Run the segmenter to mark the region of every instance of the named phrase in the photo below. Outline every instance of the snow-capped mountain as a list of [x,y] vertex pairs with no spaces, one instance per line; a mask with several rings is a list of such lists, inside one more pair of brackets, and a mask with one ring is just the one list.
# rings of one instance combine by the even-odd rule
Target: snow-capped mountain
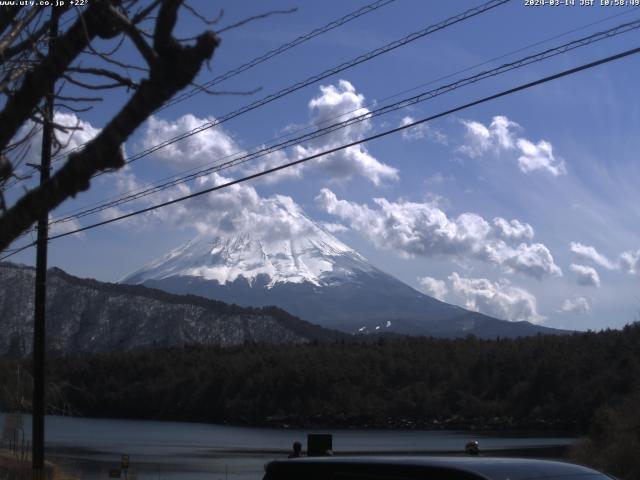
[[207,235],[200,235],[191,241],[126,277],[123,281],[127,283],[142,283],[149,280],[163,280],[175,276],[194,277],[224,285],[231,283],[242,277],[251,285],[260,279],[266,280],[265,288],[270,289],[280,283],[302,284],[307,283],[319,287],[347,282],[360,272],[372,272],[376,270],[363,257],[315,224],[307,219],[309,228],[306,234],[298,239],[282,238],[274,240],[258,238],[246,232],[231,236],[211,238]]
[[349,333],[391,331],[401,333],[447,336],[459,336],[472,333],[482,337],[529,335],[553,330],[523,322],[509,322],[496,319],[439,301],[422,293],[375,267],[362,256],[307,217],[298,209],[290,209],[282,205],[295,229],[269,230],[254,228],[247,221],[241,229],[236,226],[226,231],[219,228],[213,233],[204,233],[155,261],[125,277],[121,283],[139,284],[179,294],[192,294],[245,306],[259,306],[276,305],[299,317],[325,327],[338,329]]

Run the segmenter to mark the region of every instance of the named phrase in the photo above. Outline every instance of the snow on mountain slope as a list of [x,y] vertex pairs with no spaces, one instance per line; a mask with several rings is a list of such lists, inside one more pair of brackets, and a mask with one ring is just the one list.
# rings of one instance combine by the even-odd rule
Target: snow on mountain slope
[[189,242],[124,278],[121,283],[140,284],[178,294],[191,294],[238,305],[255,307],[277,305],[292,314],[318,325],[350,333],[390,331],[401,333],[452,337],[473,334],[484,337],[529,335],[550,330],[523,322],[506,322],[439,301],[422,293],[370,264],[366,259],[307,217],[298,206],[283,197],[269,199],[269,215],[263,215],[258,223],[244,211],[227,222],[222,219]]
[[357,273],[370,272],[376,270],[364,258],[298,211],[290,211],[302,229],[303,234],[296,237],[265,238],[247,230],[213,237],[207,233],[199,235],[191,241],[121,280],[126,283],[142,283],[149,280],[160,280],[175,276],[186,276],[215,281],[222,285],[233,282],[241,276],[252,285],[260,274],[268,277],[267,289],[278,283],[309,283],[316,286],[327,286],[346,281]]

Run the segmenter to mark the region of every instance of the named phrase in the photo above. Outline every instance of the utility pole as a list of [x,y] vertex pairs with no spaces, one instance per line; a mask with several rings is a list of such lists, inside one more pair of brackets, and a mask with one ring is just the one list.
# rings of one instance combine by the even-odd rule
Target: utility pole
[[[33,377],[34,381],[32,409],[32,462],[33,480],[45,480],[44,463],[44,452],[45,378],[44,372],[45,364],[45,336],[46,328],[45,315],[46,293],[48,232],[48,211],[38,219],[37,229],[36,275],[34,319],[33,354]],[[54,84],[45,97],[45,103],[43,111],[42,144],[40,171],[40,184],[47,182],[50,177],[51,151],[53,132]],[[58,16],[57,9],[53,6],[51,12],[49,31],[48,48],[50,52],[58,34]]]

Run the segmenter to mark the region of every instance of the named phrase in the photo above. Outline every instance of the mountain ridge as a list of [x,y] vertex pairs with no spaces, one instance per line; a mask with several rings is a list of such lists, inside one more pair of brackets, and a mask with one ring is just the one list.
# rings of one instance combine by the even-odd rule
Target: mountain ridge
[[[315,341],[333,341],[346,338],[345,334],[328,330],[300,319],[276,307],[248,308],[190,295],[178,295],[138,285],[124,285],[79,278],[54,267],[48,271],[47,313],[48,347],[66,354],[77,354],[132,350],[142,348],[171,347],[193,344],[229,346],[250,342],[267,343],[297,343]],[[26,266],[0,262],[0,326],[5,334],[0,337],[0,356],[5,355],[12,349],[21,351],[23,355],[31,351],[35,268]]]
[[245,306],[277,305],[292,314],[321,326],[349,333],[378,333],[383,331],[402,334],[456,337],[473,334],[483,338],[524,336],[540,333],[560,333],[564,332],[524,321],[516,322],[501,320],[446,303],[424,294],[374,266],[367,259],[332,235],[302,212],[300,208],[281,201],[277,213],[278,223],[258,228],[249,222],[224,229],[218,228],[203,232],[190,241],[123,278],[121,283],[140,284],[178,294],[192,294]]

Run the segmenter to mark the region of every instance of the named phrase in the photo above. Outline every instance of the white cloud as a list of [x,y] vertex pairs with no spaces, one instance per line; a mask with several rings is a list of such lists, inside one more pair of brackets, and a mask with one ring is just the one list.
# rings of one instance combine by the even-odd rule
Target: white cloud
[[631,274],[640,274],[640,248],[636,251],[627,251],[621,254],[620,258],[620,262],[623,268],[627,270]]
[[[72,218],[62,222],[50,223],[49,230],[49,235],[52,236],[63,234],[79,229],[81,226],[79,222],[75,219]],[[84,238],[85,236],[84,232],[79,232],[71,235],[77,238]],[[51,214],[49,214],[49,223],[54,219]]]
[[503,241],[496,241],[494,242],[486,242],[482,251],[482,256],[492,263],[503,266],[508,272],[519,272],[539,279],[550,275],[561,276],[563,271],[556,265],[552,254],[546,246],[540,243],[521,243],[516,246],[509,246]]
[[[166,146],[156,151],[152,155],[174,169],[180,170],[198,167],[226,159],[242,150],[231,137],[221,126],[203,130],[196,134]],[[172,122],[153,116],[148,119],[142,140],[142,147],[146,149],[167,141],[185,132],[193,131],[205,123],[215,124],[215,117],[199,118],[191,114],[186,114]]]
[[535,296],[523,288],[513,286],[505,279],[493,282],[485,278],[473,278],[461,277],[458,273],[454,272],[448,277],[453,293],[462,300],[466,308],[492,316],[512,321],[528,321],[534,323],[541,323],[545,318],[537,312],[537,301]]
[[339,200],[331,190],[324,188],[316,198],[317,202],[325,211],[347,221],[355,229],[365,234],[379,247],[391,248],[408,256],[435,254],[453,254],[471,250],[478,237],[485,238],[492,227],[478,215],[467,213],[451,221],[434,203],[415,203],[402,201],[393,203],[381,198],[374,199],[377,209],[344,200]]
[[428,185],[437,184],[441,184],[447,181],[451,180],[451,177],[446,176],[439,172],[437,172],[434,174],[426,177],[424,181],[425,184]]
[[560,307],[559,312],[565,313],[585,314],[591,312],[591,306],[589,301],[584,297],[576,297],[569,299],[565,299]]
[[[312,160],[310,166],[330,175],[332,179],[345,180],[357,175],[366,178],[376,185],[381,185],[385,180],[394,181],[399,178],[398,170],[380,161],[372,156],[365,145],[361,144],[347,148],[338,152]],[[354,86],[346,80],[341,80],[335,85],[320,86],[320,95],[312,99],[309,103],[309,109],[312,116],[312,121],[319,129],[336,122],[336,116],[340,121],[369,114],[369,110],[364,107],[365,99],[363,95],[357,92]],[[300,158],[316,154],[331,148],[350,143],[364,137],[371,128],[371,123],[369,119],[353,124],[313,140],[295,148],[295,157]]]
[[466,130],[465,139],[467,143],[459,148],[459,151],[473,158],[478,157],[490,151],[495,151],[513,149],[515,140],[515,131],[520,128],[518,124],[511,121],[505,116],[495,116],[488,128],[480,122],[473,121],[461,120]]
[[[364,115],[366,119],[296,146],[288,152],[276,151],[244,163],[239,167],[243,173],[254,173],[322,152],[363,138],[371,128],[371,121],[367,117],[369,110],[364,107],[365,99],[348,81],[341,80],[335,85],[320,86],[320,95],[311,99],[308,105],[312,123],[319,129],[340,121]],[[366,145],[357,145],[274,173],[264,177],[263,182],[271,183],[292,178],[300,178],[303,172],[309,170],[326,175],[333,181],[343,181],[359,175],[376,185],[399,179],[398,170],[382,162],[369,153]],[[198,167],[218,161],[239,158],[246,154],[228,132],[219,126],[202,130],[196,134],[157,150],[153,155],[172,167],[178,169]],[[142,148],[148,148],[188,131],[199,130],[201,125],[215,123],[215,117],[200,118],[187,114],[172,122],[152,116],[147,123],[142,142]]]
[[497,153],[505,151],[515,151],[519,152],[518,163],[520,170],[524,173],[529,173],[537,171],[543,171],[555,176],[566,174],[566,168],[564,161],[555,157],[551,143],[544,140],[535,143],[525,138],[518,138],[516,132],[522,128],[516,123],[503,116],[495,116],[488,127],[479,122],[465,120],[461,121],[465,127],[465,144],[459,147],[459,151],[472,158],[478,157],[490,152]]
[[[177,223],[178,225],[195,227],[200,233],[210,233],[215,234],[219,232],[230,233],[238,231],[249,231],[264,232],[265,237],[276,239],[304,234],[300,229],[300,225],[307,224],[297,222],[296,217],[286,212],[297,212],[302,214],[296,203],[289,197],[277,195],[266,198],[261,197],[254,188],[239,184],[208,194],[196,201],[178,203],[166,210],[157,211],[162,220]],[[226,183],[230,179],[214,174],[199,180],[196,189]],[[182,184],[179,188],[179,195],[188,194],[189,188]]]
[[493,218],[493,223],[499,235],[503,238],[509,240],[531,240],[534,236],[534,232],[533,228],[530,224],[521,222],[516,219],[509,221],[500,217]]
[[[439,130],[433,129],[426,123],[422,123],[404,130],[402,131],[401,135],[404,140],[413,141],[424,139],[429,139],[434,141],[443,145],[447,145],[448,140],[445,134]],[[400,126],[405,126],[415,122],[416,119],[410,116],[404,116],[400,122]]]
[[518,159],[519,166],[522,172],[527,173],[533,172],[537,170],[545,171],[553,176],[557,176],[566,174],[566,169],[564,161],[555,158],[552,146],[549,142],[542,140],[535,144],[525,139],[521,138],[517,140],[517,145],[520,150],[521,155]]
[[[267,238],[274,241],[281,239],[299,238],[308,235],[311,224],[301,208],[291,197],[280,195],[262,197],[253,187],[246,184],[237,184],[217,191],[203,195],[195,199],[179,202],[137,217],[133,227],[142,229],[160,225],[166,229],[194,229],[197,233],[215,236],[251,232],[260,238]],[[148,205],[175,199],[205,188],[226,183],[231,179],[215,173],[197,179],[194,185],[180,184],[150,197],[146,197],[126,206],[130,209],[144,207]],[[112,218],[127,211],[116,208],[102,212],[102,219]],[[132,228],[131,222],[120,222],[126,228]]]
[[570,270],[576,275],[578,284],[585,286],[590,286],[599,287],[601,282],[598,272],[592,267],[583,265],[575,264],[570,264]]
[[[57,125],[69,128],[66,130],[55,129],[55,137],[62,147],[58,153],[64,154],[88,142],[100,133],[101,129],[95,127],[90,123],[79,119],[75,114],[62,112],[57,111],[54,115],[54,121]],[[39,164],[41,159],[42,128],[38,127],[36,133],[29,139],[29,149],[24,161],[31,163]],[[35,125],[33,121],[28,121],[20,130],[16,136],[16,140],[20,139],[29,132]]]
[[442,301],[445,297],[448,292],[447,284],[444,281],[436,279],[432,277],[426,276],[424,277],[418,277],[418,282],[422,288],[425,293],[437,299]]
[[405,201],[391,202],[383,198],[374,199],[375,208],[340,199],[331,190],[324,188],[316,198],[318,205],[327,212],[340,218],[378,247],[392,250],[404,257],[424,256],[429,257],[452,257],[460,259],[473,259],[499,266],[510,272],[514,271],[538,278],[550,275],[562,275],[561,271],[547,247],[539,243],[521,243],[517,245],[510,245],[499,237],[504,234],[502,230],[493,226],[482,217],[474,213],[463,213],[456,217],[450,217],[433,202],[418,203]]
[[338,223],[326,222],[321,223],[321,225],[325,230],[333,234],[336,233],[344,232],[349,230],[349,228],[342,224]]
[[578,242],[570,242],[570,250],[580,259],[590,261],[597,265],[610,270],[614,270],[618,268],[616,264],[603,255],[598,252],[595,247],[582,244]]

